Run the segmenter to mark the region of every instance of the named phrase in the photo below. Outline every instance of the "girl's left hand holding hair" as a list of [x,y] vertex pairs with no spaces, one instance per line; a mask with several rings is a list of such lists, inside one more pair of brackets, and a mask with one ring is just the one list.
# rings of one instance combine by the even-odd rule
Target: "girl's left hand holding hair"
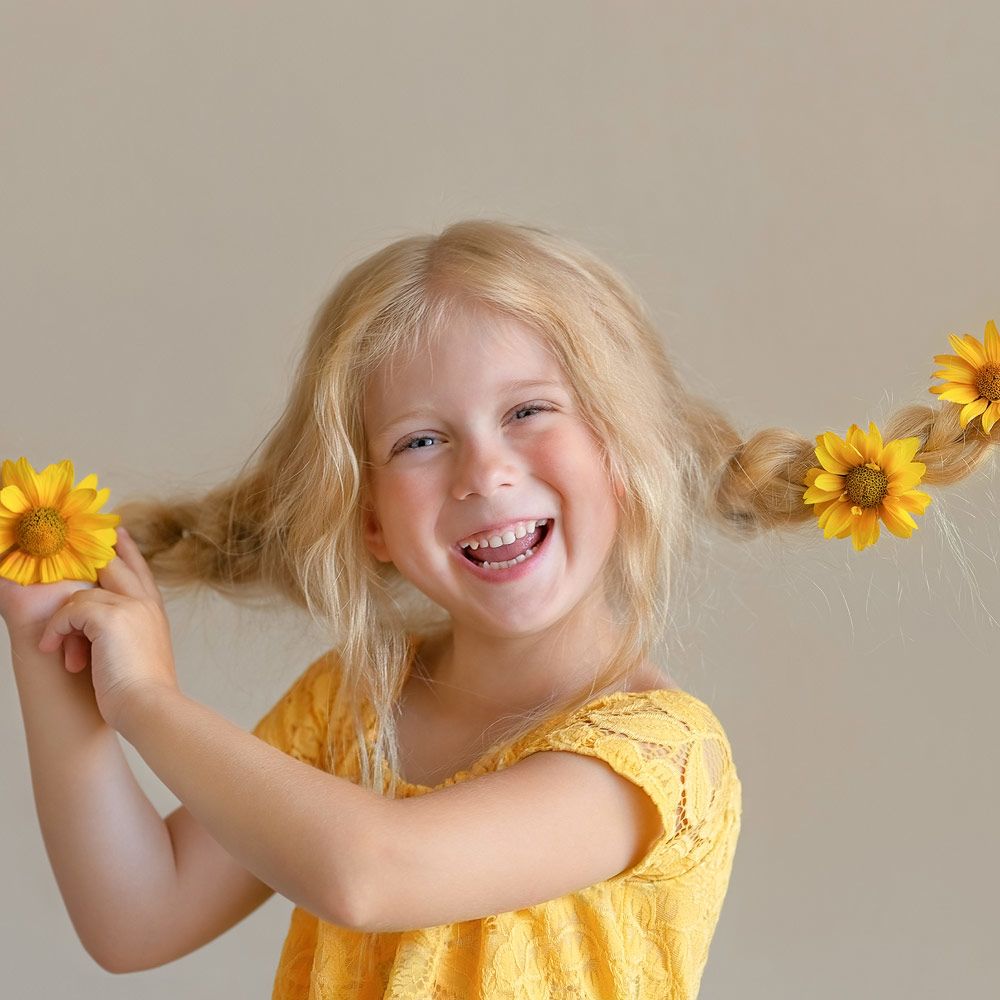
[[[117,556],[97,572],[98,586],[75,591],[48,620],[37,643],[40,652],[53,652],[71,636],[83,636],[89,643],[93,685],[100,714],[109,725],[121,732],[130,711],[147,696],[169,690],[179,693],[169,625],[162,596],[151,571],[134,540],[119,526],[115,548]],[[87,666],[83,657],[66,655],[66,670],[78,672]]]

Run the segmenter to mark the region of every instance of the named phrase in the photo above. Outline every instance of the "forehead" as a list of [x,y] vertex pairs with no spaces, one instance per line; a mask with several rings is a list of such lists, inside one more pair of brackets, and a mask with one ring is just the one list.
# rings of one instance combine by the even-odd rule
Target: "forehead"
[[471,314],[450,322],[421,340],[419,346],[387,361],[375,372],[366,389],[365,414],[374,431],[384,421],[421,406],[433,409],[437,401],[457,396],[473,398],[498,389],[514,381],[534,379],[565,383],[561,367],[540,334],[514,319],[489,315]]

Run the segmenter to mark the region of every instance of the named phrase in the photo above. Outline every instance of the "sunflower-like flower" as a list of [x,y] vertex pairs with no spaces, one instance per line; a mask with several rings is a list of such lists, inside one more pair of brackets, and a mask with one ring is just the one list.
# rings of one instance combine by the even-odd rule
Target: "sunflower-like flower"
[[97,513],[110,496],[110,489],[97,490],[97,475],[91,474],[73,488],[73,465],[69,459],[50,465],[38,474],[22,456],[16,463],[4,459],[0,476],[0,576],[26,586],[37,583],[51,583],[66,579],[97,581],[96,570],[105,567],[115,556],[116,527],[120,521],[120,515]]
[[875,422],[870,422],[867,434],[853,423],[844,440],[830,431],[818,436],[815,453],[822,466],[810,468],[806,475],[803,502],[815,505],[819,525],[826,538],[853,536],[853,546],[858,552],[878,541],[880,532],[879,517],[893,535],[908,538],[918,526],[910,514],[923,514],[932,497],[914,488],[921,480],[926,470],[925,464],[911,461],[922,443],[918,437],[895,439],[884,445]]
[[945,385],[932,386],[929,390],[941,399],[963,405],[959,418],[962,429],[980,413],[983,430],[988,434],[1000,419],[1000,334],[994,321],[990,319],[986,324],[983,344],[970,334],[964,334],[962,340],[952,333],[947,336],[957,355],[935,355],[933,360],[947,367],[934,372],[934,376],[946,379]]

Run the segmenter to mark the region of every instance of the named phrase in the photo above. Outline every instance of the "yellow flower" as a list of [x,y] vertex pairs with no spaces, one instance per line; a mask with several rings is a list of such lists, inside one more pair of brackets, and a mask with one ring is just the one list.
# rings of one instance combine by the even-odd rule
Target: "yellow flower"
[[120,515],[96,513],[109,497],[110,489],[97,490],[97,476],[91,473],[73,489],[73,464],[68,459],[49,466],[40,474],[22,457],[15,463],[4,459],[0,476],[0,576],[26,586],[37,583],[50,583],[65,579],[97,581],[96,570],[105,567],[115,556],[116,527],[120,521]]
[[854,549],[860,551],[879,540],[879,516],[891,533],[907,539],[918,526],[910,515],[923,513],[932,497],[914,488],[927,470],[925,464],[911,461],[922,443],[918,437],[896,439],[883,446],[881,434],[873,421],[867,434],[855,424],[851,425],[845,440],[831,432],[817,436],[815,453],[822,467],[809,469],[805,478],[804,503],[816,504],[818,523],[826,538],[853,536]]
[[1000,335],[993,320],[989,320],[986,325],[983,344],[968,333],[961,339],[949,333],[949,341],[958,355],[935,355],[933,360],[947,367],[935,372],[933,376],[949,380],[943,385],[933,386],[928,390],[944,400],[961,404],[960,423],[963,428],[978,415],[982,414],[982,429],[989,435],[994,424],[1000,421]]

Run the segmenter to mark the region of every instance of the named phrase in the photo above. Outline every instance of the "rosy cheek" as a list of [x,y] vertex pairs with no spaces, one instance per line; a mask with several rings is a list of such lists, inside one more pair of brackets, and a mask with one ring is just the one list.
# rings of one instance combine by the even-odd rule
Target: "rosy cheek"
[[554,435],[542,442],[540,451],[535,454],[541,456],[541,463],[546,470],[556,474],[570,476],[578,480],[591,478],[600,460],[598,447],[590,436],[581,430],[581,433],[569,433]]

